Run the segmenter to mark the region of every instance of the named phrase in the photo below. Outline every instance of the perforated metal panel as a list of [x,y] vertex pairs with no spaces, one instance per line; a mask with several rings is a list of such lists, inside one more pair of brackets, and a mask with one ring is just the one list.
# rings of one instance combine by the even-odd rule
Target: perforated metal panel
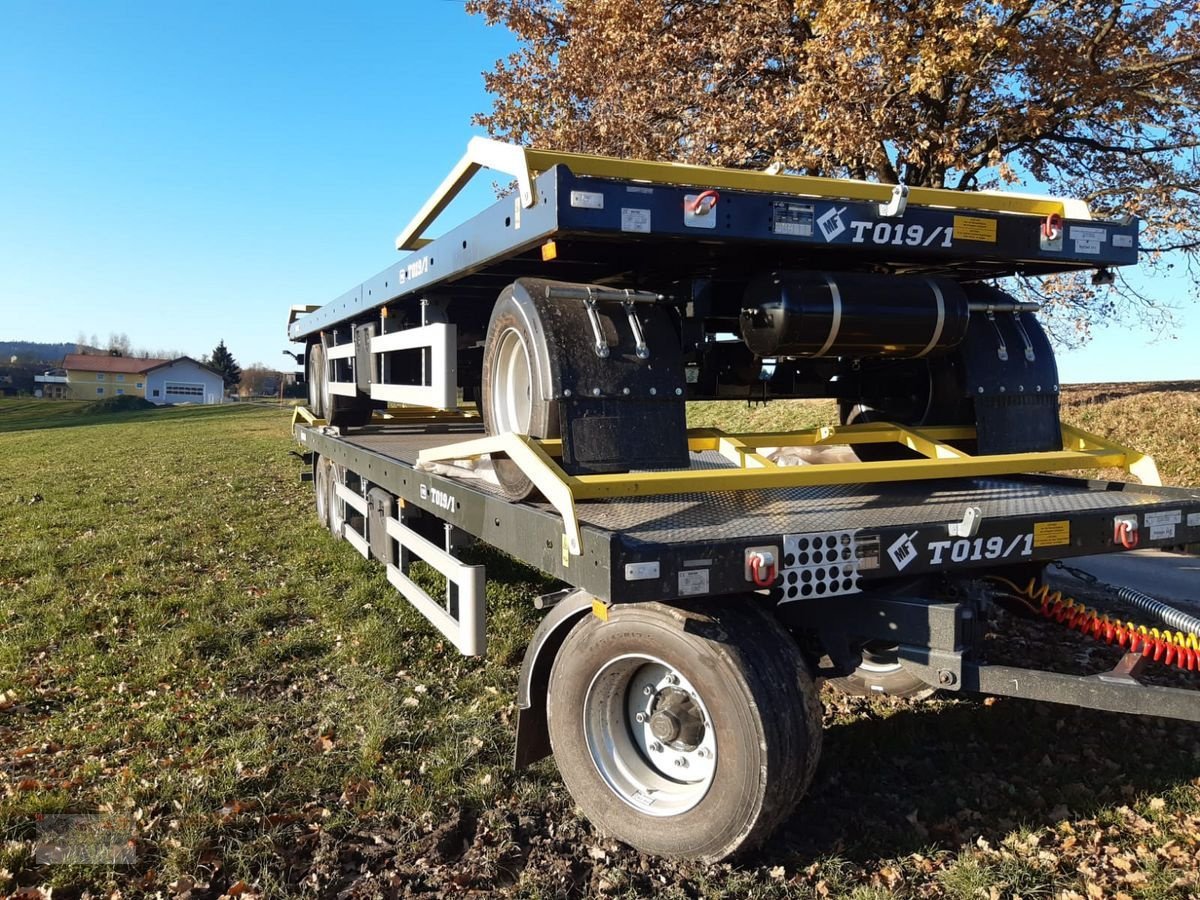
[[781,583],[785,600],[794,600],[859,593],[859,565],[855,532],[847,530],[784,535]]

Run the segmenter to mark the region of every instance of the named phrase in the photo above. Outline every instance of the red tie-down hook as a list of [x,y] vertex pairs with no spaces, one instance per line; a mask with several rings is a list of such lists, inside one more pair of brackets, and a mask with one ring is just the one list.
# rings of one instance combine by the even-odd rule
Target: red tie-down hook
[[777,565],[773,554],[768,551],[754,551],[749,556],[748,562],[753,583],[759,587],[770,587],[777,578]]
[[1136,519],[1129,517],[1118,517],[1114,524],[1114,542],[1120,544],[1124,549],[1131,550],[1136,548],[1139,543],[1139,533]]
[[1058,240],[1062,234],[1062,225],[1063,223],[1061,215],[1057,213],[1052,213],[1043,220],[1041,227],[1041,232],[1043,237],[1046,241],[1051,242]]
[[719,199],[719,193],[715,190],[710,189],[704,191],[699,194],[690,202],[685,201],[685,210],[693,215],[700,216],[708,215],[715,207]]

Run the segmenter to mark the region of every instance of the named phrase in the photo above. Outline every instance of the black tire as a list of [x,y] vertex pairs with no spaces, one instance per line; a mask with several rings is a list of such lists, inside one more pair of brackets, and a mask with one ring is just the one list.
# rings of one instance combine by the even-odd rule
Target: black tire
[[369,422],[373,412],[380,404],[362,396],[349,397],[332,393],[329,384],[326,348],[321,340],[309,345],[308,392],[310,410],[320,418],[324,418],[329,425],[340,428],[361,427]]
[[[543,368],[539,363],[549,353],[540,338],[540,329],[533,327],[528,318],[533,312],[515,301],[511,284],[501,292],[493,308],[486,336],[482,367],[482,386],[480,398],[485,429],[489,436],[510,431],[540,438],[556,438],[559,434],[557,402],[543,399],[548,392],[543,384]],[[535,493],[535,486],[511,460],[494,457],[493,465],[497,478],[508,496],[515,500],[523,500]],[[519,365],[523,353],[526,365]],[[513,377],[516,370],[521,372],[520,378]]]
[[323,345],[319,340],[309,345],[308,352],[308,369],[307,373],[308,403],[309,409],[317,418],[325,418],[325,402],[327,371],[325,351]]
[[862,662],[854,672],[846,676],[828,679],[827,683],[841,693],[852,696],[867,697],[886,696],[905,699],[925,699],[933,695],[937,690],[904,668],[897,656],[895,646],[879,642],[872,642],[861,648]]
[[[546,721],[555,758],[569,792],[595,827],[645,852],[667,857],[716,861],[759,845],[792,811],[811,780],[819,756],[822,734],[819,696],[797,645],[780,624],[752,601],[726,598],[676,607],[651,602],[612,607],[607,622],[587,615],[570,632],[552,664]],[[655,729],[667,703],[690,729],[672,741]],[[629,709],[643,702],[653,714],[639,725]],[[661,690],[640,682],[665,669]],[[616,754],[632,765],[627,771],[607,759]],[[638,772],[642,772],[653,787],[639,788]],[[692,759],[686,768],[677,768],[679,757]],[[693,771],[700,780],[689,784],[688,773]]]

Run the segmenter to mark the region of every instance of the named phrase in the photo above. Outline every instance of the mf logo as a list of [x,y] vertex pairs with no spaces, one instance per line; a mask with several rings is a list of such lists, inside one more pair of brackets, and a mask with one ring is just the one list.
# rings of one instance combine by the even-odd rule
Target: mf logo
[[919,532],[912,532],[901,536],[889,546],[888,553],[895,565],[897,570],[901,571],[917,558],[918,552],[912,540]]

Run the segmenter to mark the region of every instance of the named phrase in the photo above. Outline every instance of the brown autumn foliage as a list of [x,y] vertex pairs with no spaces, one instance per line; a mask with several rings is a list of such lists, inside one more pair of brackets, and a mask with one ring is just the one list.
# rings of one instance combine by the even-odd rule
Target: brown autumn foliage
[[[961,189],[1029,188],[1083,197],[1100,217],[1140,216],[1145,223],[1141,241],[1152,266],[1193,268],[1200,250],[1200,114],[1200,5],[1194,0],[1131,2],[1088,0],[676,0],[467,0],[467,9],[514,31],[520,49],[484,76],[495,99],[491,112],[475,117],[493,135],[529,145],[624,156],[756,168],[780,163],[787,171]],[[1157,302],[1124,285],[1098,294],[1073,279],[1037,286],[1080,324],[1132,309],[1160,313]]]

